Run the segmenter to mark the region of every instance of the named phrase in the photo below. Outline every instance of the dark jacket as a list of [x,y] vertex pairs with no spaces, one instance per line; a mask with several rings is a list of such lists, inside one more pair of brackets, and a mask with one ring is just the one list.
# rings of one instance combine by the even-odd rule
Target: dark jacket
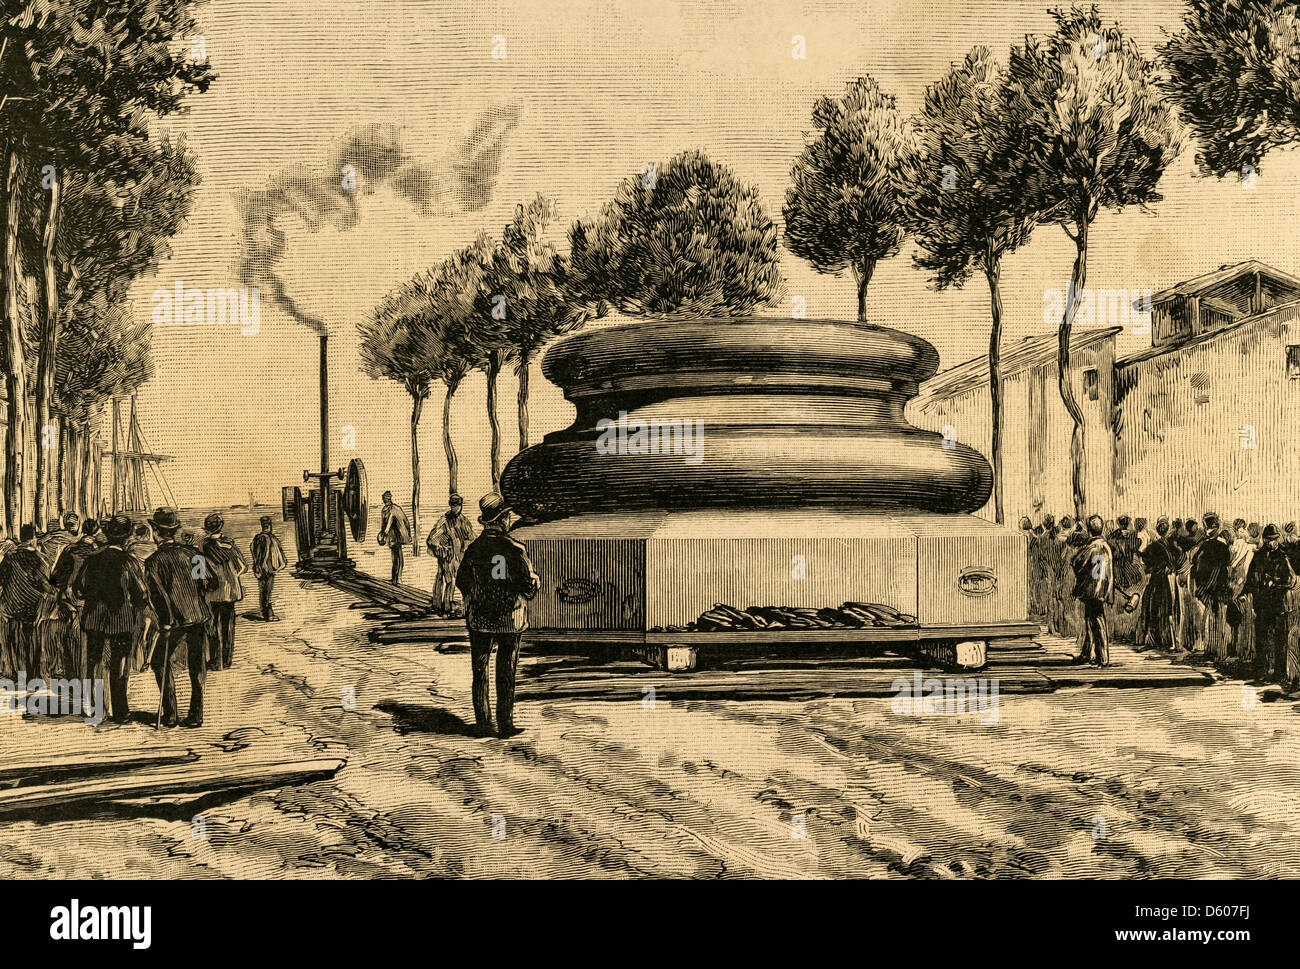
[[1177,574],[1182,567],[1185,557],[1177,544],[1166,535],[1150,543],[1140,554],[1147,573],[1153,577]]
[[77,537],[76,533],[61,529],[50,533],[40,544],[39,551],[49,567],[53,567],[57,562],[63,550],[76,541]]
[[254,574],[259,576],[269,574],[273,574],[283,568],[287,564],[279,538],[273,533],[260,532],[252,539],[251,548]]
[[247,563],[235,545],[227,539],[209,535],[201,543],[200,552],[206,560],[208,581],[206,595],[208,602],[233,602],[243,600],[243,590],[239,576],[248,570]]
[[156,552],[147,559],[145,565],[151,602],[162,626],[186,626],[207,621],[211,616],[206,600],[207,579],[195,578],[193,558],[199,555],[198,549],[170,540],[162,543]]
[[1217,535],[1201,542],[1192,554],[1191,567],[1191,576],[1196,597],[1203,602],[1225,602],[1232,597],[1229,573],[1231,562],[1230,547]]
[[1112,600],[1116,589],[1113,552],[1108,542],[1103,537],[1095,537],[1076,552],[1071,562],[1075,580],[1072,593],[1075,598],[1086,601],[1107,603]]
[[1251,560],[1242,592],[1252,594],[1256,610],[1262,608],[1280,608],[1284,603],[1286,593],[1295,577],[1287,558],[1285,550],[1280,547],[1270,548],[1266,546],[1255,551]]
[[[124,548],[110,545],[86,555],[80,571],[74,576],[72,588],[74,597],[85,601],[80,623],[83,630],[111,634],[133,633],[138,613],[148,605],[148,596],[144,570],[137,558]],[[73,548],[68,548],[60,559],[60,563],[69,558]]]
[[381,521],[378,536],[379,545],[386,544],[390,547],[411,544],[412,539],[409,521],[402,507],[394,503],[381,508]]
[[528,629],[525,600],[533,599],[539,589],[539,581],[526,554],[524,546],[499,530],[486,529],[467,547],[456,578],[456,585],[465,597],[467,627],[474,631],[512,633]]
[[20,547],[8,553],[0,563],[0,609],[6,617],[26,622],[34,622],[43,599],[53,589],[48,580],[48,570],[44,560],[35,549]]
[[100,549],[92,540],[83,539],[65,547],[59,555],[50,577],[50,581],[53,586],[62,591],[66,590],[74,600],[79,598],[72,589],[72,584],[79,575],[86,559]]

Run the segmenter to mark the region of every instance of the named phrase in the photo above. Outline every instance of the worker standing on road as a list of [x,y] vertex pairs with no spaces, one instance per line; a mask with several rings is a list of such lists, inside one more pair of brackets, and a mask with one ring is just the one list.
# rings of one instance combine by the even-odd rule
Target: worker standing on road
[[1207,513],[1204,517],[1204,538],[1192,551],[1189,578],[1191,596],[1203,606],[1193,646],[1220,659],[1226,658],[1226,608],[1232,597],[1230,580],[1231,550],[1220,528],[1220,521],[1217,515]]
[[434,610],[442,615],[453,616],[459,615],[463,601],[456,586],[456,578],[466,549],[475,537],[473,525],[462,512],[463,500],[458,494],[452,493],[449,499],[449,509],[438,521],[428,535],[426,545],[438,564],[438,572],[433,589]]
[[404,546],[411,543],[412,539],[410,525],[404,510],[393,502],[391,491],[385,491],[382,496],[383,503],[377,543],[389,546],[392,560],[391,580],[394,585],[399,584],[404,565]]
[[161,626],[161,640],[153,658],[153,666],[162,696],[161,722],[165,726],[176,726],[178,719],[177,704],[173,670],[183,651],[191,682],[190,708],[183,727],[202,726],[206,669],[206,633],[210,612],[206,599],[208,583],[205,564],[197,549],[176,541],[180,523],[175,510],[160,506],[149,521],[159,538],[158,548],[145,563],[151,601]]
[[235,604],[243,599],[243,589],[239,576],[248,571],[247,563],[235,545],[223,536],[224,521],[219,513],[211,513],[204,522],[205,537],[198,550],[205,560],[209,580],[206,595],[212,616],[209,631],[210,647],[208,669],[213,670],[227,669],[232,665],[236,623]]
[[484,530],[467,548],[455,582],[464,595],[466,604],[466,621],[471,648],[473,680],[473,702],[477,726],[481,732],[491,731],[492,721],[488,672],[492,651],[496,647],[497,731],[502,738],[516,734],[513,716],[516,668],[522,633],[528,628],[526,600],[531,600],[538,592],[539,582],[523,545],[507,535],[511,511],[500,494],[490,493],[480,500],[480,521]]
[[[1113,600],[1116,593],[1128,597],[1115,572],[1114,555],[1110,544],[1103,535],[1104,523],[1100,516],[1092,515],[1086,521],[1087,543],[1074,554],[1071,564],[1075,578],[1073,596],[1081,602],[1083,609],[1083,626],[1080,636],[1081,647],[1078,662],[1089,662],[1100,667],[1109,666],[1109,650],[1105,611],[1105,605]],[[1129,612],[1137,606],[1137,598],[1135,594],[1128,601]]]
[[1254,670],[1256,680],[1268,679],[1271,665],[1273,679],[1281,684],[1287,681],[1286,659],[1287,629],[1286,595],[1296,584],[1297,578],[1289,563],[1285,550],[1280,547],[1278,528],[1270,523],[1262,531],[1263,545],[1252,556],[1242,593],[1251,595],[1254,614],[1255,647]]
[[139,561],[125,546],[132,533],[132,521],[119,513],[104,523],[103,532],[108,544],[104,548],[88,553],[72,584],[74,596],[84,602],[81,618],[81,628],[86,638],[87,664],[98,681],[108,680],[109,712],[114,722],[125,723],[129,718],[128,688],[132,665],[132,646],[139,628],[138,617],[148,602],[145,572]]
[[250,549],[253,562],[253,572],[258,582],[259,596],[259,603],[263,621],[269,622],[280,621],[273,608],[272,595],[276,573],[285,567],[287,563],[279,538],[274,534],[271,516],[260,516],[261,531],[253,538]]

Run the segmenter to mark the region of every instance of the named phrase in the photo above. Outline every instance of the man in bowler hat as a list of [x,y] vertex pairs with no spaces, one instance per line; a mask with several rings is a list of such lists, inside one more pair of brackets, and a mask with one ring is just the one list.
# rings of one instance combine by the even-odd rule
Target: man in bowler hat
[[1254,615],[1255,649],[1254,671],[1256,680],[1268,680],[1271,665],[1273,680],[1286,682],[1287,615],[1285,594],[1296,585],[1297,578],[1279,541],[1279,530],[1271,522],[1262,531],[1263,545],[1252,556],[1242,593],[1251,595]]
[[480,499],[480,522],[485,528],[466,550],[455,581],[466,601],[466,622],[470,641],[473,677],[473,701],[477,726],[481,733],[491,730],[490,688],[487,673],[493,647],[497,650],[496,670],[498,733],[503,737],[515,734],[513,711],[516,668],[522,633],[527,629],[526,601],[535,597],[540,584],[522,544],[509,537],[507,533],[511,512],[501,494],[491,493]]
[[132,520],[121,514],[112,516],[102,527],[107,545],[86,555],[83,564],[72,580],[73,596],[84,601],[81,617],[81,628],[87,644],[87,665],[93,668],[95,679],[108,680],[111,718],[118,723],[125,723],[129,717],[128,694],[132,647],[139,613],[148,603],[148,593],[144,569],[138,560],[125,546],[132,532]]
[[214,512],[205,518],[203,525],[206,534],[198,550],[206,562],[208,582],[206,596],[212,616],[209,630],[210,640],[210,670],[228,669],[232,664],[236,621],[235,613],[236,603],[243,599],[243,589],[239,576],[247,571],[247,563],[235,545],[223,536],[224,522],[220,514]]
[[146,560],[145,567],[151,601],[161,627],[160,644],[154,655],[153,667],[163,699],[162,724],[174,727],[178,721],[173,665],[183,655],[188,667],[191,684],[190,708],[182,726],[197,727],[202,725],[206,664],[206,628],[211,615],[206,598],[208,584],[206,564],[195,548],[180,543],[177,538],[180,522],[174,509],[160,506],[149,521],[158,538],[158,549]]

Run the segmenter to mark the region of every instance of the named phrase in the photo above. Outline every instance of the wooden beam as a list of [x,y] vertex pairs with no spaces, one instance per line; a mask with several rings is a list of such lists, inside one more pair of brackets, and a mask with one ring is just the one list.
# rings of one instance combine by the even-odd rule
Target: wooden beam
[[0,786],[14,787],[28,785],[35,781],[45,782],[53,778],[67,778],[78,775],[118,773],[144,767],[198,760],[198,756],[192,749],[180,747],[136,748],[132,749],[111,748],[106,750],[75,752],[54,756],[29,757],[6,761],[0,768]]
[[212,760],[202,759],[193,763],[172,764],[120,773],[109,776],[0,791],[0,815],[22,812],[49,811],[92,802],[186,794],[203,795],[228,791],[262,789],[297,784],[332,776],[347,763],[343,760],[329,759],[271,762],[233,762],[223,759]]

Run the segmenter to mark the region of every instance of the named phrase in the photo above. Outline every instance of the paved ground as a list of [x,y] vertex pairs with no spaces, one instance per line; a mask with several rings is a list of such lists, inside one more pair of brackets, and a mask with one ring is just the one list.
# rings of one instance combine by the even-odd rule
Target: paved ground
[[[671,679],[648,701],[534,700],[521,703],[518,719],[527,732],[509,740],[468,737],[464,720],[470,718],[468,658],[425,645],[373,646],[364,637],[369,624],[344,593],[290,579],[281,584],[281,624],[239,623],[236,667],[212,677],[206,727],[158,732],[146,723],[90,728],[77,721],[0,715],[0,745],[17,755],[183,743],[205,750],[250,745],[280,756],[339,756],[349,763],[333,779],[219,803],[107,806],[93,816],[0,823],[0,877],[409,877],[413,876],[962,877],[1297,877],[1300,868],[1300,707],[1229,680],[1203,688],[1129,689],[1082,687],[1000,698],[996,716],[899,713],[888,698],[726,701],[673,698]],[[132,704],[153,714],[158,693],[143,676],[132,687]]]

